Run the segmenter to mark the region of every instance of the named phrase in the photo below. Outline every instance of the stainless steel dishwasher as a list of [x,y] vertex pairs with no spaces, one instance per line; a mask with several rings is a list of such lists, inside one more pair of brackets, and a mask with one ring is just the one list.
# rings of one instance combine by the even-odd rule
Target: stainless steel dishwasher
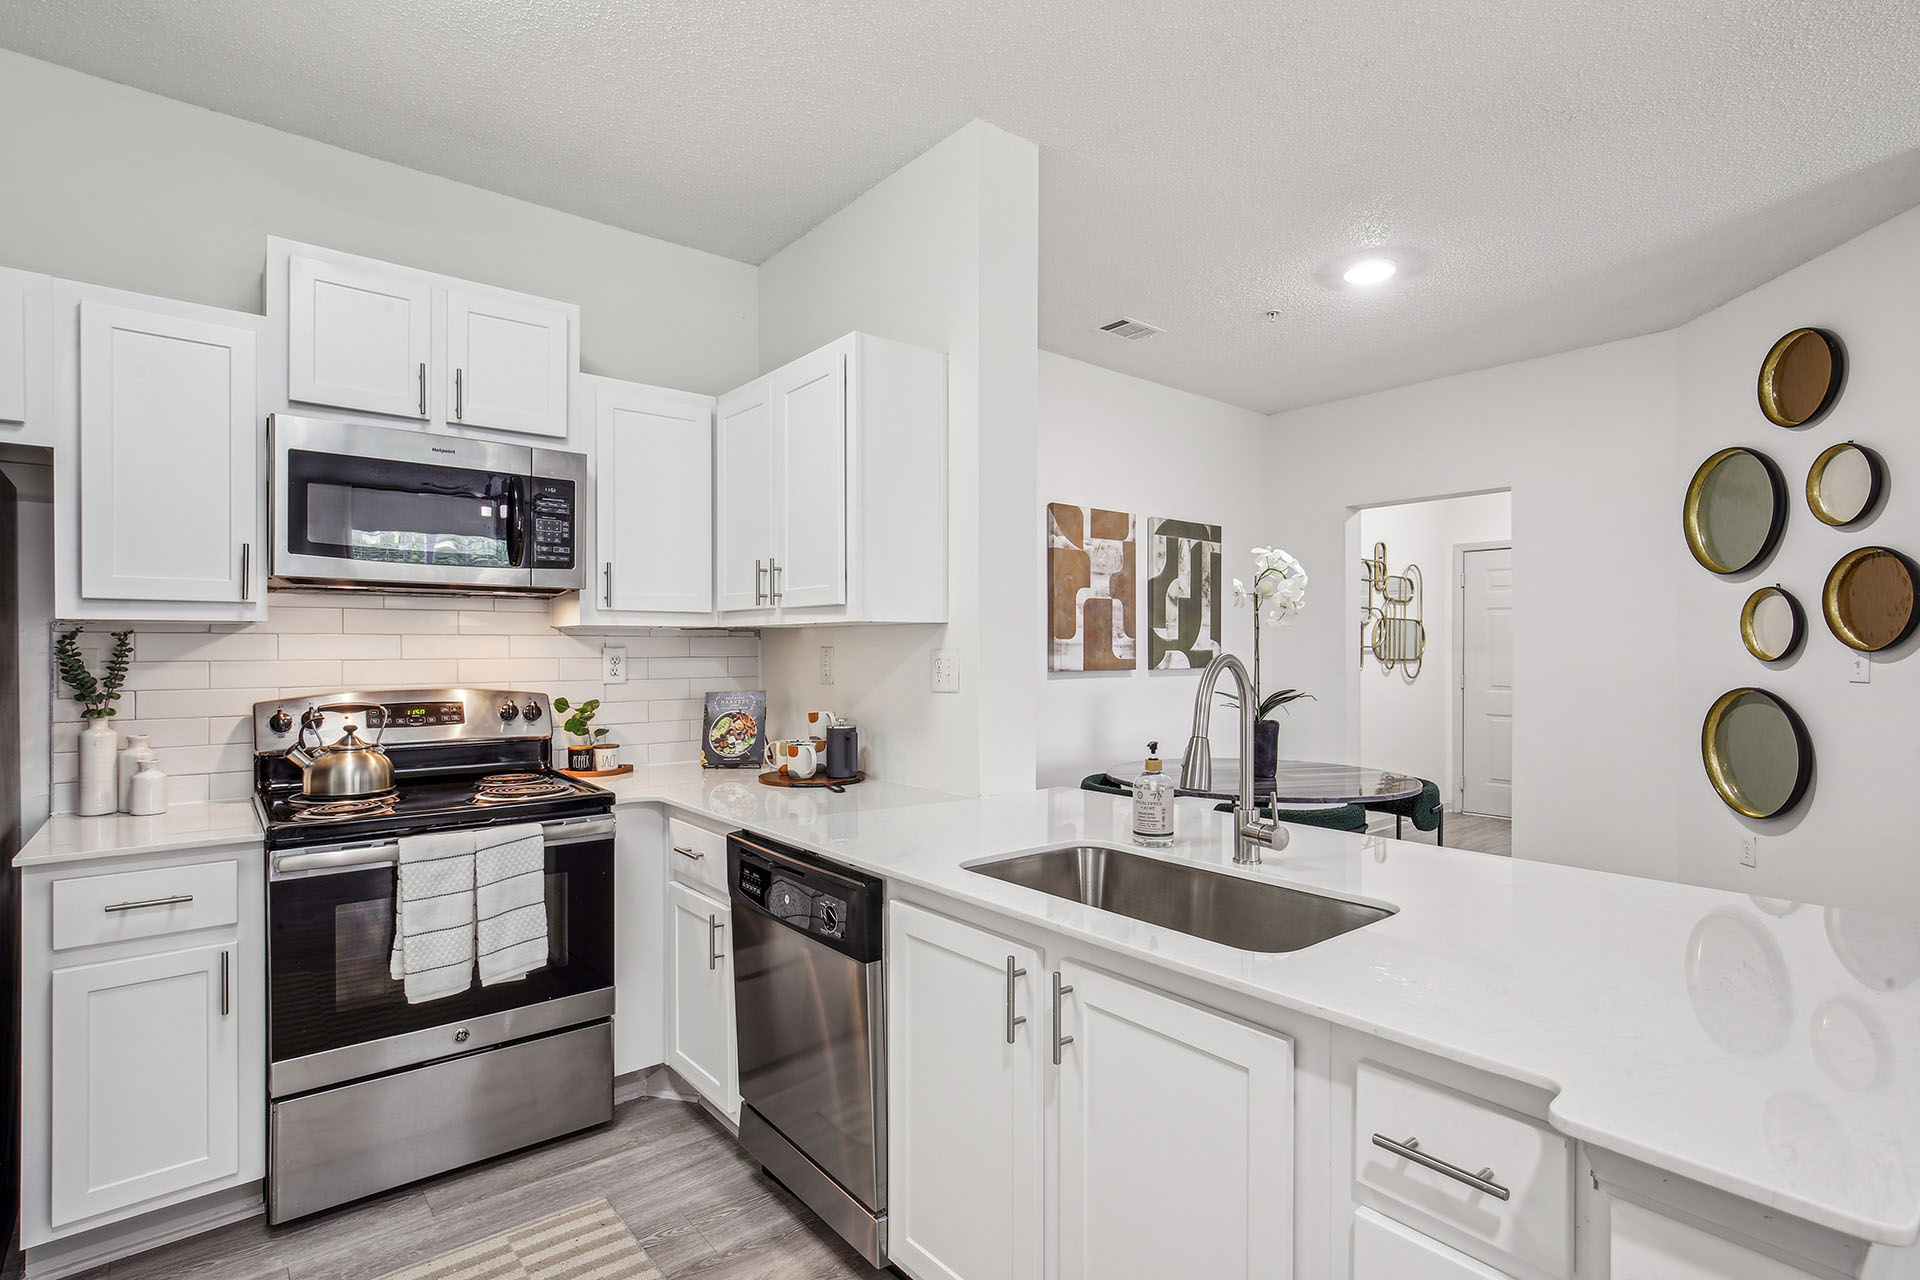
[[748,1153],[876,1266],[885,1266],[887,1212],[884,979],[882,964],[882,882],[812,855],[738,832],[727,841],[733,921],[741,1117],[738,1137]]

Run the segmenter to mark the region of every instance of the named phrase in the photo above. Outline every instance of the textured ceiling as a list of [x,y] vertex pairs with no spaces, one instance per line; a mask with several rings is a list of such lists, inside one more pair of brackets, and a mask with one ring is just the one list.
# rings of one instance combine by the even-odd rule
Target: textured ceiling
[[[1050,350],[1266,411],[1672,326],[1920,201],[1920,8],[1911,0],[1340,0],[1037,3],[1027,0],[723,0],[659,5],[623,0],[97,0],[9,0],[0,7],[0,46],[354,150],[753,263],[758,262],[970,118],[985,118],[1042,145],[1042,344]],[[1376,244],[1422,253],[1425,269],[1367,295],[1327,288],[1314,278],[1329,259]],[[1132,344],[1093,331],[1123,313],[1169,330]]]

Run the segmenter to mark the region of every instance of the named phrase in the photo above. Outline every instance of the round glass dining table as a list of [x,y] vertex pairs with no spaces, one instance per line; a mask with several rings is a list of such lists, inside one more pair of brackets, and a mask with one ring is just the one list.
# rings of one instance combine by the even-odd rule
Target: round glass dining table
[[[1315,761],[1279,760],[1274,780],[1257,779],[1256,796],[1262,802],[1273,801],[1280,806],[1337,805],[1411,799],[1419,795],[1425,783],[1419,778],[1361,766]],[[1216,758],[1213,762],[1211,787],[1203,791],[1179,788],[1177,794],[1228,800],[1239,798],[1239,761]],[[1106,770],[1107,779],[1128,789],[1144,771],[1144,763],[1135,761]],[[1176,761],[1166,761],[1166,772],[1177,784],[1180,772]]]

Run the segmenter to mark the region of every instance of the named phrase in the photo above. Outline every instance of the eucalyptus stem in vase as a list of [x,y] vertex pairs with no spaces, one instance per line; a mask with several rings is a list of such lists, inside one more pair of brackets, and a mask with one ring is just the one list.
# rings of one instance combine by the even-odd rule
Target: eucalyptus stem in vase
[[88,722],[78,737],[78,781],[75,812],[88,816],[113,813],[117,807],[116,758],[117,734],[108,722],[115,716],[132,657],[132,631],[112,632],[115,641],[103,676],[96,676],[89,668],[77,641],[85,628],[76,627],[59,635],[55,645],[55,660],[60,679],[72,692],[73,700],[82,704],[81,717]]
[[1277,770],[1278,724],[1272,716],[1299,699],[1314,699],[1314,695],[1290,687],[1267,695],[1262,695],[1261,632],[1267,620],[1288,626],[1304,607],[1308,576],[1298,560],[1285,551],[1276,548],[1260,547],[1252,548],[1256,572],[1250,585],[1235,577],[1232,582],[1235,603],[1254,608],[1252,655],[1253,697],[1255,701],[1255,778],[1273,779]]

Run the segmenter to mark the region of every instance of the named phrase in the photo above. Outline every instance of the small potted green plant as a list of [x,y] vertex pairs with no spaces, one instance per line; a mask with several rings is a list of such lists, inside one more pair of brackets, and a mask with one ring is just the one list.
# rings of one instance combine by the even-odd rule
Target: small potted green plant
[[118,803],[115,758],[118,736],[108,722],[115,716],[132,657],[131,630],[112,633],[116,643],[106,663],[106,674],[97,678],[89,668],[77,641],[84,628],[76,627],[57,636],[55,659],[60,678],[83,708],[80,715],[89,723],[79,736],[76,812],[86,816],[114,813]]
[[562,726],[575,740],[568,748],[568,769],[581,772],[618,768],[618,745],[603,742],[610,731],[604,727],[593,727],[592,722],[601,705],[601,699],[590,699],[576,706],[563,697],[557,697],[552,701],[556,714],[567,715]]

